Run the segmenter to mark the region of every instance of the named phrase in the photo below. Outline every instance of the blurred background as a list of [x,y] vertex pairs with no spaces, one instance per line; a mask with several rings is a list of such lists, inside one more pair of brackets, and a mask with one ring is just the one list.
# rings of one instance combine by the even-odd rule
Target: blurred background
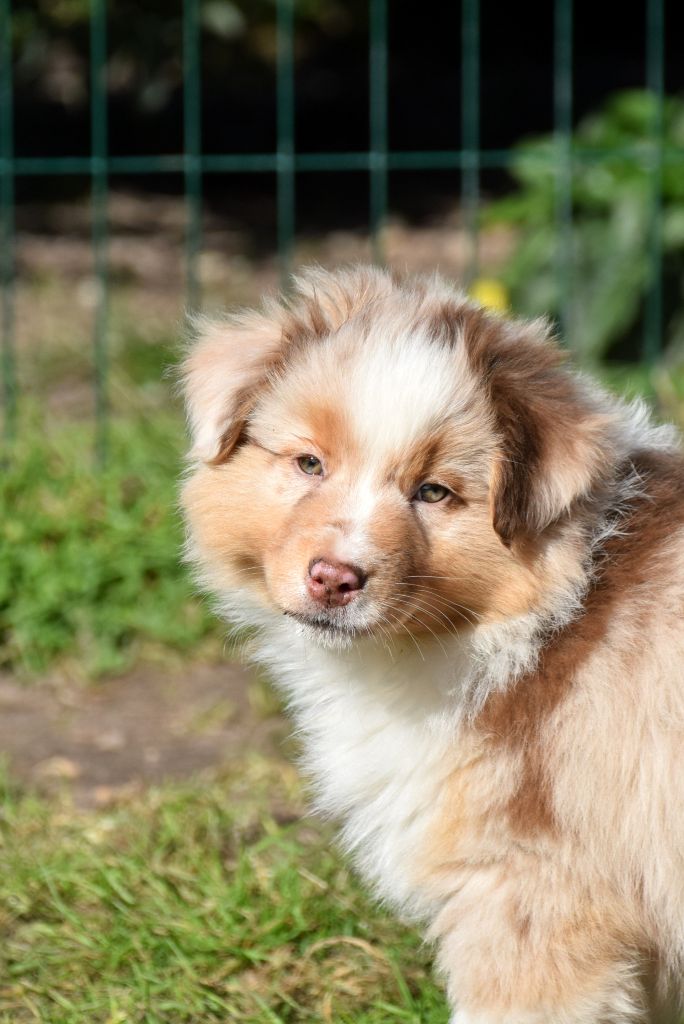
[[266,684],[231,664],[235,652],[181,562],[182,530],[176,507],[185,427],[172,379],[188,312],[255,303],[302,265],[374,260],[405,272],[440,270],[497,311],[549,315],[580,362],[622,393],[646,395],[661,416],[684,423],[684,6],[671,0],[624,0],[619,9],[582,0],[532,0],[519,6],[477,0],[419,5],[373,0],[0,0],[0,329],[3,421],[0,490],[0,749],[7,761],[0,830],[0,1021],[345,1021],[446,1021],[446,1011],[413,936],[402,937],[363,897],[327,845],[328,833],[305,819],[279,711]]

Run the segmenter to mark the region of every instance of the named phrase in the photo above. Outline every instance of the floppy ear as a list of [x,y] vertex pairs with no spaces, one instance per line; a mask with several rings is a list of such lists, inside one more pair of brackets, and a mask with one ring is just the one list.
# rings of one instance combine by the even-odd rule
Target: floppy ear
[[611,463],[611,411],[602,407],[581,378],[565,367],[565,354],[550,338],[546,322],[506,322],[481,313],[474,332],[464,331],[472,366],[480,373],[491,404],[500,443],[500,453],[492,481],[492,515],[494,528],[507,546],[517,539],[538,535],[599,483]]
[[195,339],[183,363],[181,374],[188,419],[193,442],[191,456],[218,464],[227,460],[238,442],[259,386],[277,361],[283,345],[283,330],[280,322],[259,313],[247,313],[239,318],[214,320],[200,316],[194,320]]
[[333,274],[314,267],[294,279],[292,293],[286,298],[265,301],[261,309],[230,318],[214,320],[203,317],[194,318],[195,339],[181,368],[181,377],[193,443],[191,456],[218,464],[226,461],[239,441],[259,388],[273,368],[280,364],[291,343],[313,343],[332,332],[367,304],[391,291],[393,285],[390,276],[374,268],[358,268]]

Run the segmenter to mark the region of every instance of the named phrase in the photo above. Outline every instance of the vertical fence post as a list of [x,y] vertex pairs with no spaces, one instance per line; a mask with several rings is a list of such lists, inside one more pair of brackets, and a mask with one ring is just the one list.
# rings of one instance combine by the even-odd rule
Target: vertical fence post
[[202,241],[202,202],[200,42],[199,0],[183,0],[183,56],[184,78],[183,111],[184,145],[184,179],[186,214],[185,249],[186,273],[186,300],[188,309],[192,311],[200,308],[201,296],[198,262]]
[[646,63],[647,86],[654,105],[650,144],[648,169],[650,180],[650,211],[648,233],[648,258],[647,287],[644,318],[643,358],[648,363],[653,363],[661,350],[663,326],[662,244],[663,240],[663,198],[664,86],[664,0],[647,0],[646,19],[647,46]]
[[554,21],[554,128],[556,161],[555,184],[555,210],[557,239],[556,262],[556,286],[559,298],[560,324],[563,335],[569,344],[573,341],[572,305],[573,223],[572,197],[573,181],[572,126],[573,110],[573,0],[555,0]]
[[464,284],[470,284],[478,272],[479,254],[479,243],[478,220],[480,196],[479,165],[480,79],[479,57],[480,39],[480,23],[479,0],[462,0],[462,73],[461,78],[462,106],[461,129],[462,167],[461,198],[463,222],[467,240],[467,253],[464,270]]
[[108,356],[107,343],[108,311],[108,241],[107,90],[107,47],[106,0],[91,0],[90,22],[91,140],[92,234],[94,269],[97,291],[93,333],[96,430],[96,455],[100,462],[105,461],[108,441],[108,406],[107,383]]
[[295,151],[294,128],[294,0],[277,0],[277,156],[276,160],[277,174],[277,237],[281,284],[285,287],[292,269],[294,236],[295,232],[295,180],[294,169]]
[[10,0],[0,0],[0,281],[1,297],[0,328],[2,363],[2,390],[4,415],[3,432],[6,440],[13,438],[16,432],[17,410],[17,394],[14,339],[14,217],[13,112],[12,63],[12,25]]
[[370,227],[373,261],[379,264],[384,263],[383,227],[386,219],[388,200],[387,152],[388,142],[387,122],[388,104],[387,0],[371,0],[369,32],[369,126],[370,144],[369,159],[370,181]]

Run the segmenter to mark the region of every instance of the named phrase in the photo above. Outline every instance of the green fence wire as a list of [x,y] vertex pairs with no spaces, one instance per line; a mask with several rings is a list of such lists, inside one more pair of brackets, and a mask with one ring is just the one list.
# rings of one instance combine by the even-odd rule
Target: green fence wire
[[4,432],[6,437],[13,437],[16,427],[17,400],[16,393],[16,375],[13,338],[14,222],[13,104],[12,75],[11,14],[9,2],[3,0],[0,10],[0,262],[1,314],[0,323],[2,351],[2,388],[4,415]]
[[477,218],[480,198],[480,156],[479,133],[480,112],[479,108],[480,86],[479,55],[479,0],[463,0],[462,11],[462,51],[461,55],[462,77],[462,97],[461,142],[463,156],[462,165],[462,184],[461,197],[464,222],[468,238],[468,255],[465,274],[465,284],[469,283],[477,274],[478,252]]
[[186,283],[187,303],[190,310],[198,308],[200,303],[198,268],[198,260],[201,247],[202,186],[201,131],[200,39],[199,0],[184,0],[183,43],[184,81],[185,85],[184,102],[184,153],[183,164],[187,212],[186,249]]
[[560,297],[560,317],[563,334],[567,337],[571,337],[571,320],[572,226],[572,179],[573,175],[572,132],[572,55],[573,19],[572,0],[555,0],[554,40],[554,129],[556,144],[556,190],[557,262],[556,268],[558,293]]
[[[186,186],[186,284],[188,308],[198,308],[201,302],[198,263],[201,250],[202,176],[215,173],[275,173],[277,181],[277,237],[281,270],[284,281],[292,268],[296,221],[296,173],[367,171],[370,184],[369,221],[374,260],[383,260],[382,234],[388,208],[388,176],[391,171],[452,169],[460,173],[462,211],[469,242],[466,278],[475,277],[478,265],[478,219],[481,170],[509,167],[515,154],[509,149],[480,149],[480,0],[462,0],[460,148],[428,151],[392,151],[388,144],[388,0],[369,0],[369,149],[362,152],[300,153],[295,146],[295,0],[277,0],[277,147],[273,153],[209,154],[202,153],[200,0],[183,1],[184,151],[178,154],[139,156],[109,156],[107,132],[107,0],[90,0],[91,92],[91,155],[23,158],[13,151],[12,0],[0,0],[0,310],[2,393],[5,438],[11,438],[17,430],[18,400],[13,316],[15,179],[43,175],[89,175],[92,189],[92,244],[98,295],[93,331],[97,448],[102,459],[107,446],[107,407],[108,179],[111,174],[142,175],[182,174]],[[649,145],[631,149],[583,150],[580,159],[599,161],[619,155],[648,164],[650,179],[649,284],[646,305],[643,359],[652,361],[659,353],[663,314],[662,277],[662,175],[666,160],[684,161],[684,153],[665,150],[663,142],[664,73],[664,0],[645,0],[646,85],[657,100]],[[554,0],[554,109],[557,245],[557,271],[563,326],[571,335],[573,170],[580,155],[573,152],[573,0]]]
[[651,203],[649,250],[650,284],[646,302],[644,337],[644,355],[647,361],[653,361],[658,352],[663,323],[662,226],[662,191],[664,119],[665,44],[664,0],[647,0],[647,87],[657,99],[654,109],[654,122],[652,126],[652,145],[650,153]]
[[107,364],[108,237],[107,226],[108,167],[107,160],[107,33],[105,0],[92,0],[90,25],[91,69],[91,140],[92,238],[97,297],[94,320],[94,374],[96,429],[96,450],[100,460],[105,457],[107,436],[107,396],[106,392]]

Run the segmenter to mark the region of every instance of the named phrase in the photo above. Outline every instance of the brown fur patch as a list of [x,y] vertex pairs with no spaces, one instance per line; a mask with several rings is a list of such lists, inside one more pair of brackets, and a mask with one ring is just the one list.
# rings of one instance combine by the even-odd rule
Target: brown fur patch
[[449,487],[459,499],[465,500],[465,484],[463,476],[455,471],[452,465],[446,467],[449,451],[449,440],[439,430],[427,431],[423,440],[413,446],[410,452],[402,452],[400,457],[390,471],[390,478],[396,481],[403,492],[408,496],[414,493],[417,487],[428,481],[438,482]]
[[315,455],[319,451],[328,461],[335,458],[335,453],[342,451],[352,457],[360,458],[345,410],[330,403],[325,403],[318,400],[314,395],[311,400],[300,411],[302,418],[305,422],[310,433]]
[[521,679],[510,690],[491,696],[475,725],[491,739],[523,753],[524,767],[520,785],[508,808],[511,825],[520,835],[553,829],[554,823],[549,781],[542,746],[543,726],[571,690],[579,669],[605,639],[615,605],[641,585],[652,581],[674,530],[684,524],[684,460],[679,456],[649,453],[634,457],[634,466],[644,482],[646,497],[637,499],[622,523],[620,535],[612,537],[604,547],[596,580],[586,600],[583,616],[554,637],[543,650],[537,669]]

